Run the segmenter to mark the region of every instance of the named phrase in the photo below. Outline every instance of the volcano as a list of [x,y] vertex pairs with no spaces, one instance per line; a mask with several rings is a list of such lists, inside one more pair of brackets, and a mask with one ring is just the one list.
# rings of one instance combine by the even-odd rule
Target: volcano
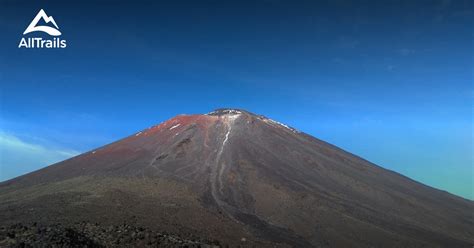
[[219,109],[210,113],[201,115],[180,115],[118,141],[72,158],[0,184],[0,225],[19,223],[59,223],[66,225],[85,221],[105,226],[126,223],[184,236],[195,236],[218,241],[222,245],[260,247],[472,247],[474,240],[473,202],[419,183],[395,172],[385,169],[332,145],[271,119],[239,109]]

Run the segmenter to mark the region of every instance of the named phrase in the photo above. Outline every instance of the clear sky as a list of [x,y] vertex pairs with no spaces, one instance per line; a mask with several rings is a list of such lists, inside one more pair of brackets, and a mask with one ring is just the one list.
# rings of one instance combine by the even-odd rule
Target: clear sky
[[[429,185],[473,200],[473,41],[474,1],[167,1],[103,1],[52,1],[11,1],[1,0],[0,9],[0,180],[5,180],[108,143],[182,113],[205,113],[220,107],[242,108],[278,120],[383,166]],[[67,49],[21,49],[17,47],[23,32],[41,8],[54,18],[67,42]]]

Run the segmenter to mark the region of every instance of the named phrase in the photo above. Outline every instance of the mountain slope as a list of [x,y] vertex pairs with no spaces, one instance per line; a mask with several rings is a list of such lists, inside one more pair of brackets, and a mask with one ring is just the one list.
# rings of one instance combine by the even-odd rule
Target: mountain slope
[[311,247],[365,247],[369,246],[416,247],[471,247],[474,242],[473,202],[423,185],[401,175],[384,169],[331,145],[275,121],[242,110],[220,109],[205,115],[181,115],[109,145],[0,184],[0,223],[7,224],[19,222],[70,223],[83,220],[107,224],[115,224],[126,222],[185,235],[195,235],[217,240],[233,246],[240,245]]

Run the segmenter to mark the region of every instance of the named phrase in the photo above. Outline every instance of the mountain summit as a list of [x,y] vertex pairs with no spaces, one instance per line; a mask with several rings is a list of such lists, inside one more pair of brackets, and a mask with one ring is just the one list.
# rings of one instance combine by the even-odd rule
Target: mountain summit
[[6,225],[19,222],[58,223],[65,224],[86,221],[103,225],[127,223],[179,235],[191,235],[212,239],[231,246],[334,247],[471,247],[474,242],[473,202],[424,185],[394,172],[382,168],[343,150],[274,120],[239,109],[219,109],[204,115],[180,115],[108,145],[0,184],[0,224]]

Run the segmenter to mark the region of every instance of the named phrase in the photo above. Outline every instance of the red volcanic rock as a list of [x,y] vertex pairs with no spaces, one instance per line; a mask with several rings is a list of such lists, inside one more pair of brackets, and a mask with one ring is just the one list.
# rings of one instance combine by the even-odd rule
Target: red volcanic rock
[[349,247],[471,247],[474,241],[473,202],[427,186],[381,167],[283,124],[242,110],[220,109],[205,115],[181,115],[113,143],[37,171],[0,184],[0,224],[9,225],[17,222],[60,223],[66,224],[81,221],[110,225],[131,223],[160,231],[175,233],[181,236],[192,235],[234,246]]

